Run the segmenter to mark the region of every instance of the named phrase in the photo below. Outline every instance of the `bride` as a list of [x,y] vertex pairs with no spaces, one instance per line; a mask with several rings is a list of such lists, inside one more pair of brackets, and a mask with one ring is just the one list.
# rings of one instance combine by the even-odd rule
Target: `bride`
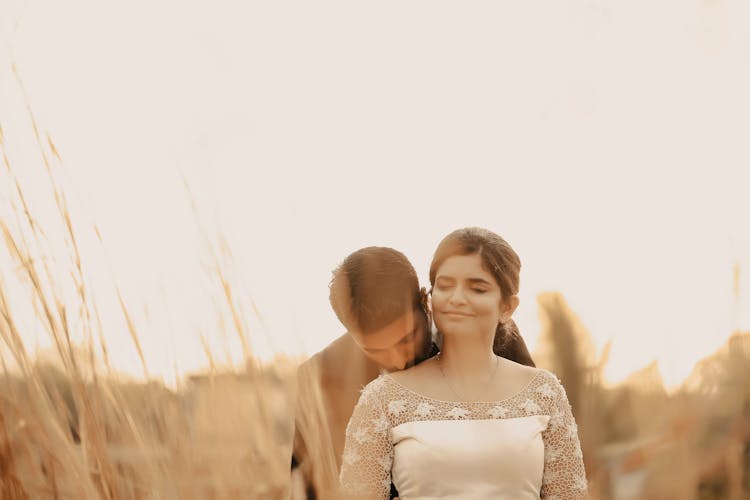
[[568,499],[585,497],[587,486],[577,429],[565,391],[556,376],[547,371],[521,365],[493,354],[493,337],[511,317],[518,304],[520,258],[503,238],[482,228],[466,228],[452,232],[439,243],[430,266],[431,298],[434,321],[443,338],[442,351],[435,357],[405,371],[382,375],[365,387],[348,425],[340,478],[344,497],[388,500],[392,482],[403,500],[426,499]]

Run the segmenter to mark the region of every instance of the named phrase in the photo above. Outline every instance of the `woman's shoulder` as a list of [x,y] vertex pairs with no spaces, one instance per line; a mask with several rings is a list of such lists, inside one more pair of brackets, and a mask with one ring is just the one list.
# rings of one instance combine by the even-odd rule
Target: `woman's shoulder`
[[427,376],[432,376],[434,371],[436,359],[434,357],[424,361],[421,363],[403,370],[387,373],[386,377],[390,378],[400,384],[405,385],[409,385],[409,383],[420,380]]
[[531,367],[529,368],[535,371],[536,375],[535,378],[540,385],[548,386],[556,391],[565,391],[561,381],[557,375],[553,372],[549,370],[541,368]]
[[503,368],[507,375],[510,375],[521,380],[525,380],[528,382],[536,381],[545,383],[560,384],[559,378],[552,372],[546,369],[525,365],[502,357],[498,357],[503,364]]
[[499,369],[498,378],[506,384],[513,386],[519,386],[523,387],[531,383],[540,377],[544,377],[546,371],[535,367],[526,365],[498,356],[498,360],[500,364]]
[[392,395],[398,387],[398,383],[396,383],[392,377],[393,374],[389,374],[383,373],[362,388],[360,398],[367,400],[373,399],[382,401],[388,399],[390,395]]
[[539,401],[543,402],[553,410],[560,407],[564,404],[569,406],[568,400],[565,388],[557,375],[553,372],[545,369],[537,368],[529,368],[535,371],[535,375],[530,384],[531,392],[536,396]]
[[565,390],[557,375],[546,369],[529,366],[517,363],[513,361],[501,358],[502,362],[504,363],[503,368],[505,383],[515,387],[516,389],[523,388],[527,391],[539,396],[543,399],[554,400],[565,397]]
[[441,376],[436,364],[435,358],[430,358],[417,365],[404,370],[389,373],[384,376],[388,382],[392,384],[399,394],[404,392],[421,395],[434,393],[434,386]]

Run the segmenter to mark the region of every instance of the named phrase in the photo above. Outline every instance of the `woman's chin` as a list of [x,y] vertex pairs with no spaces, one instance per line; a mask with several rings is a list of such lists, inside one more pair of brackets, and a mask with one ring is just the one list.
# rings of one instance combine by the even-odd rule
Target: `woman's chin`
[[464,337],[466,336],[470,336],[476,333],[476,330],[472,328],[462,327],[462,325],[446,324],[443,328],[439,328],[439,331],[445,336],[460,336]]
[[494,331],[490,328],[483,328],[469,322],[459,321],[443,321],[438,324],[438,331],[445,337],[471,337],[484,338],[487,332],[494,337]]

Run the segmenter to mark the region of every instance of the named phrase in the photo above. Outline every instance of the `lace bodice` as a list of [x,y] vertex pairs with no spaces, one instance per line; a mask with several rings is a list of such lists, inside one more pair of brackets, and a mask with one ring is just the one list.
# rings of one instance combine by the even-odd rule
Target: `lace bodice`
[[[444,498],[461,496],[465,498],[528,498],[569,499],[585,497],[587,485],[577,429],[565,391],[555,375],[540,369],[525,388],[510,398],[495,402],[457,402],[437,400],[423,396],[403,386],[388,375],[382,375],[364,388],[347,428],[341,475],[342,488],[345,495],[388,500],[392,480],[399,490],[402,500],[413,498]],[[471,491],[484,493],[466,494]]]

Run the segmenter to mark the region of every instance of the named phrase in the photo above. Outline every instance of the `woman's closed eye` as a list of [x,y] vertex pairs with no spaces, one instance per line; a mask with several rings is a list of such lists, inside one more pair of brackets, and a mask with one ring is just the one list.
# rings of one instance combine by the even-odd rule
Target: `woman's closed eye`
[[[436,290],[441,291],[449,291],[456,287],[454,285],[440,284],[434,287]],[[484,288],[476,287],[472,287],[469,289],[473,292],[481,294],[488,292],[488,289]]]

